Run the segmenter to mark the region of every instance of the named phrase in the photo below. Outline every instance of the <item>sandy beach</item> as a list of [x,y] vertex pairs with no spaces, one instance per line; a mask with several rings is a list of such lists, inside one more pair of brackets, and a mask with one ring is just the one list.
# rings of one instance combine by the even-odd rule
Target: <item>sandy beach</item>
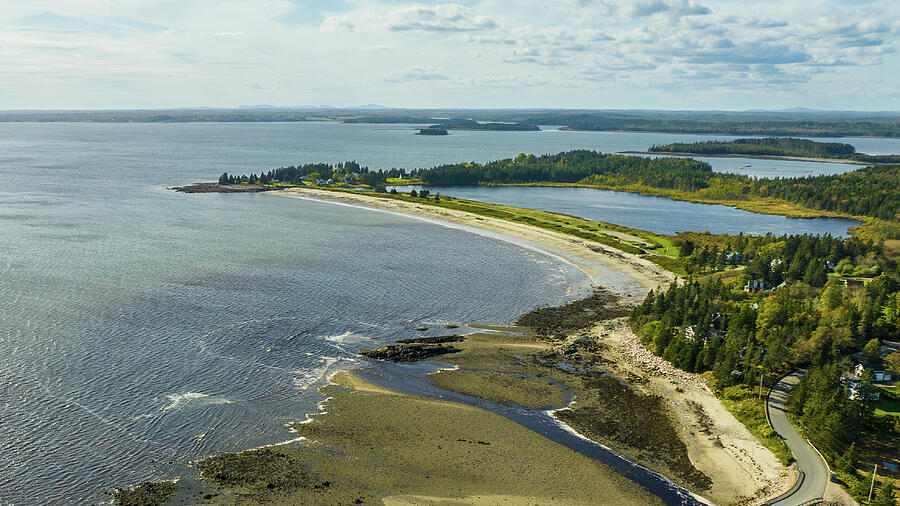
[[[607,344],[602,355],[612,366],[616,374],[648,395],[657,395],[666,399],[680,436],[687,446],[689,457],[694,466],[712,479],[713,486],[702,495],[719,504],[748,504],[761,498],[776,495],[793,483],[793,477],[719,401],[700,376],[681,371],[643,347],[623,320],[607,320],[590,329],[590,334],[599,341]],[[368,207],[440,220],[521,240],[575,264],[597,283],[624,297],[626,303],[640,301],[649,290],[669,285],[675,276],[647,260],[595,243],[531,226],[426,205],[354,194],[306,189],[292,189],[277,193]],[[624,289],[604,277],[608,270],[613,270],[637,282],[641,289]]]
[[[361,206],[420,217],[456,225],[477,233],[487,232],[491,236],[531,247],[570,262],[588,275],[594,283],[605,287],[632,302],[641,302],[649,290],[667,286],[675,279],[674,275],[655,264],[634,254],[626,253],[602,244],[555,232],[518,223],[423,204],[364,195],[315,189],[293,188],[269,193],[267,195],[284,195]],[[610,234],[621,234],[610,230]]]

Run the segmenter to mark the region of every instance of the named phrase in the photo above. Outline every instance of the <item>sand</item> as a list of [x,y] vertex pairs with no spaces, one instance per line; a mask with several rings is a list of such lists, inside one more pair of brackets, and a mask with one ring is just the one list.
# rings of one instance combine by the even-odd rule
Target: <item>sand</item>
[[[775,457],[758,442],[741,423],[722,406],[700,376],[679,370],[643,347],[622,320],[604,321],[590,331],[611,346],[604,354],[624,378],[636,378],[645,392],[661,395],[668,399],[679,424],[682,438],[688,446],[689,457],[696,467],[712,478],[714,486],[703,495],[719,504],[748,504],[777,494],[789,487],[793,479]],[[438,220],[476,231],[485,231],[516,240],[572,263],[584,272],[595,282],[635,303],[641,301],[648,291],[669,285],[676,277],[658,266],[642,258],[597,243],[526,225],[423,204],[355,194],[312,189],[290,189],[271,193],[368,207]],[[416,504],[435,499],[411,496],[396,496],[387,502],[398,504]],[[625,276],[635,283],[616,283],[622,279],[609,280],[611,271]]]
[[602,322],[591,330],[591,334],[610,346],[602,355],[612,361],[616,372],[626,378],[636,377],[646,381],[631,382],[645,392],[662,396],[669,400],[669,405],[679,424],[682,439],[687,444],[689,456],[694,465],[713,479],[713,487],[703,495],[718,504],[754,504],[763,498],[777,495],[791,486],[795,478],[735,417],[728,412],[699,375],[683,371],[647,350],[622,319]]
[[266,193],[270,195],[284,195],[367,207],[425,218],[459,226],[477,233],[487,232],[489,236],[522,244],[568,261],[588,275],[595,284],[599,284],[630,301],[637,302],[643,300],[649,290],[656,290],[671,283],[676,277],[657,265],[636,255],[623,252],[605,245],[556,232],[522,224],[429,205],[364,195],[303,188],[292,188],[287,190]]

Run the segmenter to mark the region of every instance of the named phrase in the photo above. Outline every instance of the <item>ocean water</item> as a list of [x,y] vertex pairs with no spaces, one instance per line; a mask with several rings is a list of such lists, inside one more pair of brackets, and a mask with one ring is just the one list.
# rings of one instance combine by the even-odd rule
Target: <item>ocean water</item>
[[422,323],[441,333],[444,323],[507,323],[530,308],[580,297],[590,288],[584,275],[558,259],[499,240],[403,216],[274,195],[182,195],[165,190],[165,186],[215,179],[221,172],[240,173],[305,162],[356,160],[373,168],[426,166],[462,160],[485,161],[524,152],[552,152],[568,149],[641,149],[670,137],[648,134],[455,132],[446,138],[413,136],[409,126],[315,124],[0,124],[0,504],[83,503],[108,500],[107,487],[178,475],[193,458],[291,439],[283,424],[303,419],[320,398],[316,390],[332,370],[357,364],[356,351],[412,335]]

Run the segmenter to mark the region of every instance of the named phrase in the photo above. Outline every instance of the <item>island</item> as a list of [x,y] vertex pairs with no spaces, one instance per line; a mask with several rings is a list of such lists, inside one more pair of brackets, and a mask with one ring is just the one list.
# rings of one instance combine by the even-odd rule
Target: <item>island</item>
[[453,119],[428,127],[433,129],[458,130],[498,131],[541,131],[537,125],[513,122],[480,122],[475,120],[465,119]]
[[768,137],[766,138],[745,138],[728,141],[704,141],[692,143],[676,143],[651,146],[647,152],[624,152],[642,154],[664,154],[680,156],[690,155],[799,160],[810,160],[843,163],[875,164],[900,163],[900,155],[869,155],[856,152],[854,146],[844,143],[828,143],[798,138]]
[[420,129],[416,134],[417,135],[445,136],[448,135],[447,129],[436,126],[431,126],[433,127],[428,127]]

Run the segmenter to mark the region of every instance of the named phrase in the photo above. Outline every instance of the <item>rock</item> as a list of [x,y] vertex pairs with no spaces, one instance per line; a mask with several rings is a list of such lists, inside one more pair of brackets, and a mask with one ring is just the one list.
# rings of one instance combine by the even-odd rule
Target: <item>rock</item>
[[441,355],[462,351],[458,348],[441,344],[421,343],[409,343],[407,344],[396,344],[369,350],[365,350],[359,351],[360,355],[379,360],[388,360],[396,362],[408,362],[422,360]]

